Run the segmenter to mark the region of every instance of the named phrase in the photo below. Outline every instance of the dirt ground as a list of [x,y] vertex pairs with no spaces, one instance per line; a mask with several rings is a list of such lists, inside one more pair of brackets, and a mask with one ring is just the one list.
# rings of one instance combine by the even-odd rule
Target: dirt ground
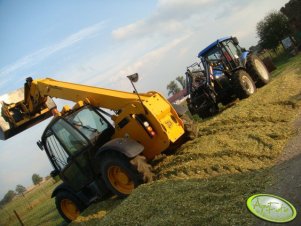
[[[276,182],[266,189],[265,193],[273,194],[284,198],[293,204],[294,207],[296,208],[297,214],[296,218],[292,221],[288,223],[281,225],[295,226],[301,226],[301,114],[295,125],[296,130],[296,134],[288,143],[285,148],[283,154],[279,158],[278,163],[272,170],[272,174],[274,174],[277,178]],[[272,223],[257,219],[256,221],[256,225],[269,226],[280,225],[282,224]]]

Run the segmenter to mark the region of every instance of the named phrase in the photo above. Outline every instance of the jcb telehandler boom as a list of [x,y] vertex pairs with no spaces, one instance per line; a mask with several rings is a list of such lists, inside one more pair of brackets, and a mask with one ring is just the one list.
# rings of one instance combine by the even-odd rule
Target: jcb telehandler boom
[[[157,92],[150,92],[142,94],[125,92],[63,82],[47,78],[34,80],[27,78],[24,88],[24,100],[20,96],[15,96],[19,101],[14,103],[12,96],[5,95],[0,98],[1,111],[0,124],[0,138],[4,140],[49,117],[51,111],[56,115],[45,130],[38,144],[40,148],[44,149],[54,169],[52,176],[59,175],[63,182],[54,191],[51,197],[56,197],[56,206],[63,218],[68,221],[74,220],[84,208],[96,199],[103,198],[110,191],[117,195],[122,196],[128,195],[139,184],[152,180],[152,174],[150,168],[146,161],[151,159],[179,141],[184,134],[184,124],[170,103]],[[51,98],[52,97],[73,101],[77,103],[72,109],[66,105],[60,114]],[[115,126],[111,125],[103,115],[108,113],[99,108],[112,109],[115,114],[110,116]]]

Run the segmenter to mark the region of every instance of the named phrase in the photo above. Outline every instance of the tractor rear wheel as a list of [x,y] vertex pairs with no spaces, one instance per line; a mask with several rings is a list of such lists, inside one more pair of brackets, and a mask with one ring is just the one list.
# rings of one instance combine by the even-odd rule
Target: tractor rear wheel
[[102,158],[101,167],[101,174],[104,181],[109,190],[116,195],[120,197],[124,197],[129,195],[137,186],[141,184],[152,180],[152,174],[150,170],[151,166],[146,163],[145,157],[141,156],[137,156],[131,160],[127,158],[127,157],[120,153],[115,152],[113,153],[108,153]]
[[200,117],[204,119],[208,117],[214,116],[215,115],[219,113],[219,108],[217,104],[212,104],[206,108],[201,110],[201,111],[198,112],[199,117]]
[[84,206],[76,196],[71,193],[67,191],[60,191],[56,196],[55,201],[56,207],[61,216],[65,219],[65,221],[69,223],[70,222],[76,219],[80,214],[80,212],[84,210]]
[[256,85],[257,87],[261,87],[265,85],[269,82],[270,78],[269,73],[266,67],[262,61],[258,57],[254,55],[250,55],[250,56],[248,59],[248,64],[247,62],[248,67],[247,67],[250,74],[256,81]]
[[256,87],[254,82],[250,76],[246,71],[242,70],[237,70],[232,77],[232,81],[233,87],[235,93],[239,99],[243,99],[248,97],[252,95],[256,91]]

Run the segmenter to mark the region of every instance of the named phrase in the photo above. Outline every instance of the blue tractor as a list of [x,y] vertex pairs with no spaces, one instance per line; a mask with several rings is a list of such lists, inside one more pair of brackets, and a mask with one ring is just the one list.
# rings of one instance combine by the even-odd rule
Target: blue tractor
[[201,63],[196,63],[188,67],[186,73],[186,81],[188,92],[190,96],[187,100],[189,110],[193,114],[198,114],[202,119],[217,114],[219,111],[218,104],[220,103],[224,105],[228,104],[237,98],[242,99],[246,98],[253,94],[256,90],[256,88],[262,87],[268,83],[270,78],[268,70],[260,59],[254,54],[239,46],[239,43],[236,37],[226,37],[217,40],[198,53]]

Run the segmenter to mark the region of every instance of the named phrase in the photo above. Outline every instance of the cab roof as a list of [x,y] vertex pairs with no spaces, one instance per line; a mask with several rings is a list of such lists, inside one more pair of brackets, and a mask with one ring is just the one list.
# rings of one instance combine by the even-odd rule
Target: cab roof
[[231,36],[227,36],[229,37],[225,37],[218,39],[205,48],[201,51],[199,52],[198,57],[199,58],[203,57],[212,49],[221,42],[231,38]]

